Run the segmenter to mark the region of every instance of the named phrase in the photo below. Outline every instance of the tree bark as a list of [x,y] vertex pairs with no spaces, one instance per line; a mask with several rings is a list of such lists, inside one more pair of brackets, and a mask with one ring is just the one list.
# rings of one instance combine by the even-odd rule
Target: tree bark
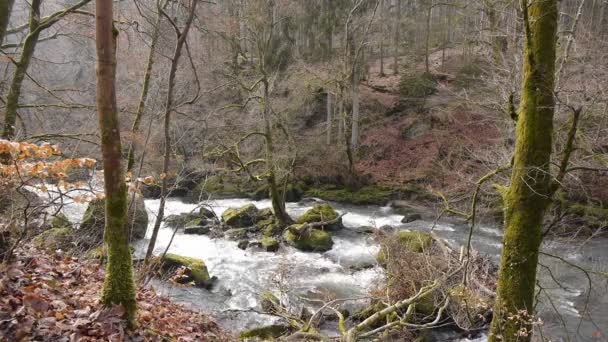
[[355,66],[353,67],[352,84],[352,116],[351,143],[351,147],[352,151],[356,151],[358,147],[359,129],[359,71],[355,60]]
[[516,132],[516,142],[510,187],[503,191],[505,212],[505,225],[496,304],[488,340],[492,342],[503,341],[530,341],[532,333],[529,322],[518,319],[508,319],[524,311],[532,317],[533,313],[537,263],[542,236],[542,221],[550,200],[552,181],[549,169],[552,146],[553,122],[555,100],[553,96],[557,36],[558,10],[557,0],[535,1],[529,4],[523,0],[525,35],[522,90]]
[[24,41],[20,57],[15,68],[9,89],[6,101],[6,110],[2,138],[9,140],[14,138],[15,134],[15,125],[17,120],[19,100],[21,92],[23,81],[25,77],[30,63],[35,51],[40,32],[38,29],[40,21],[40,8],[42,0],[33,0],[30,8],[29,25],[29,32]]
[[327,103],[326,112],[327,110],[326,116],[327,114],[326,123],[327,128],[326,137],[326,143],[327,145],[331,145],[332,128],[332,98],[331,93],[328,89],[327,94]]
[[14,0],[0,0],[0,44],[1,46],[6,34],[7,28],[9,23],[13,5],[14,5]]
[[127,211],[127,188],[122,163],[120,131],[116,102],[115,80],[116,76],[116,39],[118,32],[113,26],[113,7],[112,0],[96,0],[96,11],[97,89],[97,107],[101,137],[101,146],[103,158],[105,201],[105,220],[104,239],[108,248],[108,260],[102,293],[101,300],[105,305],[120,304],[125,308],[125,315],[129,324],[133,324],[136,312],[136,301],[132,267],[132,257],[130,252],[128,231],[126,223]]
[[285,205],[284,196],[281,196],[276,178],[276,173],[274,159],[274,146],[271,127],[271,122],[269,84],[265,75],[262,84],[263,82],[263,96],[262,111],[264,123],[265,145],[265,154],[267,178],[273,211],[275,216],[281,225],[285,225],[290,224],[291,220],[285,209]]
[[393,72],[395,75],[399,74],[399,62],[398,62],[400,51],[399,47],[400,45],[400,37],[401,15],[401,0],[397,0],[396,4],[395,15],[396,18],[395,23],[395,30],[394,53],[394,59]]
[[[160,8],[158,10],[153,30],[151,43],[146,65],[146,68],[143,80],[142,89],[135,118],[133,122],[131,131],[132,137],[129,147],[127,161],[127,171],[131,171],[135,162],[135,146],[134,142],[135,136],[139,130],[139,128],[143,115],[148,94],[153,67],[155,49],[158,43],[160,32],[161,17]],[[166,1],[162,7],[166,6],[167,2]]]
[[23,81],[27,73],[28,68],[34,54],[39,38],[40,33],[54,24],[67,14],[76,10],[87,4],[91,0],[84,0],[64,10],[57,12],[41,20],[40,15],[40,7],[43,0],[33,0],[30,7],[29,26],[29,31],[24,41],[21,54],[12,77],[11,83],[6,101],[6,110],[2,138],[9,140],[14,138],[16,120],[18,115],[19,101],[21,93]]
[[431,23],[431,16],[433,7],[432,3],[429,3],[429,6],[427,10],[426,18],[425,43],[425,70],[427,73],[430,72],[429,58],[430,52],[430,37],[431,31],[430,33]]
[[168,196],[168,175],[171,156],[171,138],[170,133],[171,115],[174,99],[174,91],[176,74],[183,47],[184,46],[193,20],[195,15],[196,6],[199,0],[193,0],[191,4],[190,11],[184,27],[181,32],[176,32],[178,38],[176,44],[171,64],[168,85],[167,95],[165,103],[164,124],[164,146],[163,169],[161,184],[161,190],[159,207],[152,234],[146,254],[145,261],[147,263],[153,253],[158,234],[164,215],[164,211],[166,200]]

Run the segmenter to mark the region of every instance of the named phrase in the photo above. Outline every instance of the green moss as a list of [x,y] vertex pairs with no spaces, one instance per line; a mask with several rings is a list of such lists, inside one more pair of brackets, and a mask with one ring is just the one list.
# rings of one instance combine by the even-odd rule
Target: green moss
[[[393,238],[391,238],[391,242],[396,242],[400,246],[405,249],[412,252],[419,253],[423,252],[425,249],[432,245],[433,240],[432,236],[426,233],[415,231],[401,231],[394,233]],[[377,262],[382,265],[386,263],[386,248],[384,247],[377,253],[376,258]]]
[[246,227],[251,226],[254,224],[259,213],[258,209],[253,204],[249,204],[239,208],[229,208],[223,212],[221,216],[223,221],[228,225],[234,227]]
[[273,238],[267,237],[260,239],[259,243],[260,242],[262,246],[262,248],[268,252],[274,252],[278,250],[279,248],[279,241]]
[[162,266],[164,270],[169,271],[183,266],[188,269],[188,274],[192,279],[197,286],[206,287],[210,285],[210,277],[206,266],[203,260],[195,258],[188,257],[167,253],[162,260]]
[[193,190],[198,194],[203,193],[201,194],[211,195],[216,198],[221,198],[240,197],[246,195],[247,190],[242,188],[240,179],[232,177],[215,175],[217,176],[211,176],[204,180]]
[[326,186],[317,188],[313,188],[306,191],[306,196],[320,198],[326,200],[342,203],[363,204],[372,204],[383,205],[387,203],[395,192],[390,189],[378,186],[367,186],[354,190],[353,189],[337,188],[330,186]]
[[[339,217],[339,214],[328,204],[321,204],[323,205],[318,205],[308,210],[298,218],[297,223],[303,224],[304,223],[312,223],[326,221],[330,221],[335,219]],[[342,225],[342,220],[340,219],[339,221],[332,224],[328,225],[324,228],[328,230],[338,230],[344,227]]]
[[207,220],[204,218],[196,218],[192,220],[191,220],[184,225],[185,228],[197,227],[206,225],[207,224]]
[[251,230],[248,228],[237,228],[233,229],[230,229],[225,232],[226,236],[231,239],[235,240],[239,240],[246,239],[248,235],[248,234]]
[[294,225],[287,229],[283,232],[283,237],[287,243],[296,248],[305,251],[312,251],[323,252],[331,249],[333,245],[333,241],[330,234],[327,232],[316,229],[311,229],[300,235],[295,235],[289,229],[293,229],[297,230],[301,225]]
[[72,225],[68,219],[64,214],[60,212],[52,217],[51,222],[51,227],[56,228],[70,228],[73,226]]
[[260,294],[261,306],[263,311],[266,312],[271,313],[276,311],[281,307],[279,299],[271,292],[269,291],[265,291]]
[[198,215],[197,215],[193,213],[181,213],[183,214],[175,215],[170,215],[164,218],[164,221],[167,227],[174,228],[183,227],[188,223],[198,218]]
[[244,331],[239,334],[240,339],[254,339],[269,340],[273,340],[289,332],[291,330],[287,327],[282,325],[271,325],[269,326],[256,328]]
[[35,247],[48,250],[50,251],[54,251],[58,249],[67,250],[72,247],[72,235],[73,231],[69,228],[52,228],[43,232],[34,238],[32,241]]

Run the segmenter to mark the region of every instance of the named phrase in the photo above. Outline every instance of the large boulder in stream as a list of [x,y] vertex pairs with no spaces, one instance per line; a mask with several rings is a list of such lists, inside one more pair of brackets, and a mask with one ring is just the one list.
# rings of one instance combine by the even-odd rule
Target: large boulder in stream
[[305,251],[322,252],[330,250],[334,244],[331,236],[328,232],[317,229],[313,229],[307,228],[305,224],[296,224],[289,227],[284,231],[283,236],[284,240],[290,245],[300,250]]
[[[298,218],[297,223],[302,224],[306,223],[310,223],[325,222],[334,220],[338,218],[339,214],[328,204],[320,204],[322,205],[317,205],[312,208],[308,210]],[[339,230],[343,228],[342,219],[343,218],[339,218],[336,222],[323,226],[324,230],[334,231]]]
[[[89,203],[84,215],[77,233],[82,243],[88,246],[92,247],[96,246],[102,242],[105,223],[105,199],[94,199]],[[130,190],[127,195],[128,202],[127,206],[128,210],[128,216],[125,223],[129,229],[130,236],[135,239],[140,239],[144,238],[148,227],[148,214],[145,205],[143,196]]]
[[195,258],[181,256],[173,254],[167,253],[161,261],[162,263],[162,270],[165,272],[174,272],[180,268],[184,268],[184,273],[177,281],[181,283],[188,283],[193,282],[197,286],[208,288],[212,285],[212,279],[209,275],[207,268],[203,260]]
[[231,227],[239,228],[240,227],[246,227],[253,226],[256,222],[259,214],[259,210],[253,204],[249,204],[239,208],[229,208],[222,213],[221,217],[225,224]]

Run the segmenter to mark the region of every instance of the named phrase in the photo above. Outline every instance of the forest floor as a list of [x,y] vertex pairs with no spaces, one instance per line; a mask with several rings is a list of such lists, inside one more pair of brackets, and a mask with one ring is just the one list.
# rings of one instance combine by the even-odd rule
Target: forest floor
[[180,341],[229,341],[234,339],[208,317],[178,305],[148,289],[139,289],[137,294],[138,310],[137,324],[135,329],[127,329],[125,321],[121,318],[124,312],[121,306],[103,307],[99,301],[105,270],[99,263],[89,263],[60,253],[46,254],[26,244],[17,251],[15,260],[10,264],[1,266],[0,273],[0,341],[29,341],[33,340],[50,341],[157,341],[165,340]]

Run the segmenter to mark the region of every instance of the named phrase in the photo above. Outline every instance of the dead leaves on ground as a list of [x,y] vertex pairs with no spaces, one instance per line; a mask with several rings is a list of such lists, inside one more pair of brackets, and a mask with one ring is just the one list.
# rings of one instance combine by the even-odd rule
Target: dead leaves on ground
[[125,310],[120,306],[104,307],[98,302],[104,276],[104,268],[96,264],[83,264],[78,259],[60,254],[46,255],[30,247],[25,247],[17,253],[15,261],[9,265],[2,265],[0,271],[0,341],[183,341],[228,341],[232,339],[219,328],[217,324],[204,315],[190,311],[147,289],[140,290],[137,296],[138,304],[138,314],[137,327],[132,330],[126,329],[126,323],[122,318]]

